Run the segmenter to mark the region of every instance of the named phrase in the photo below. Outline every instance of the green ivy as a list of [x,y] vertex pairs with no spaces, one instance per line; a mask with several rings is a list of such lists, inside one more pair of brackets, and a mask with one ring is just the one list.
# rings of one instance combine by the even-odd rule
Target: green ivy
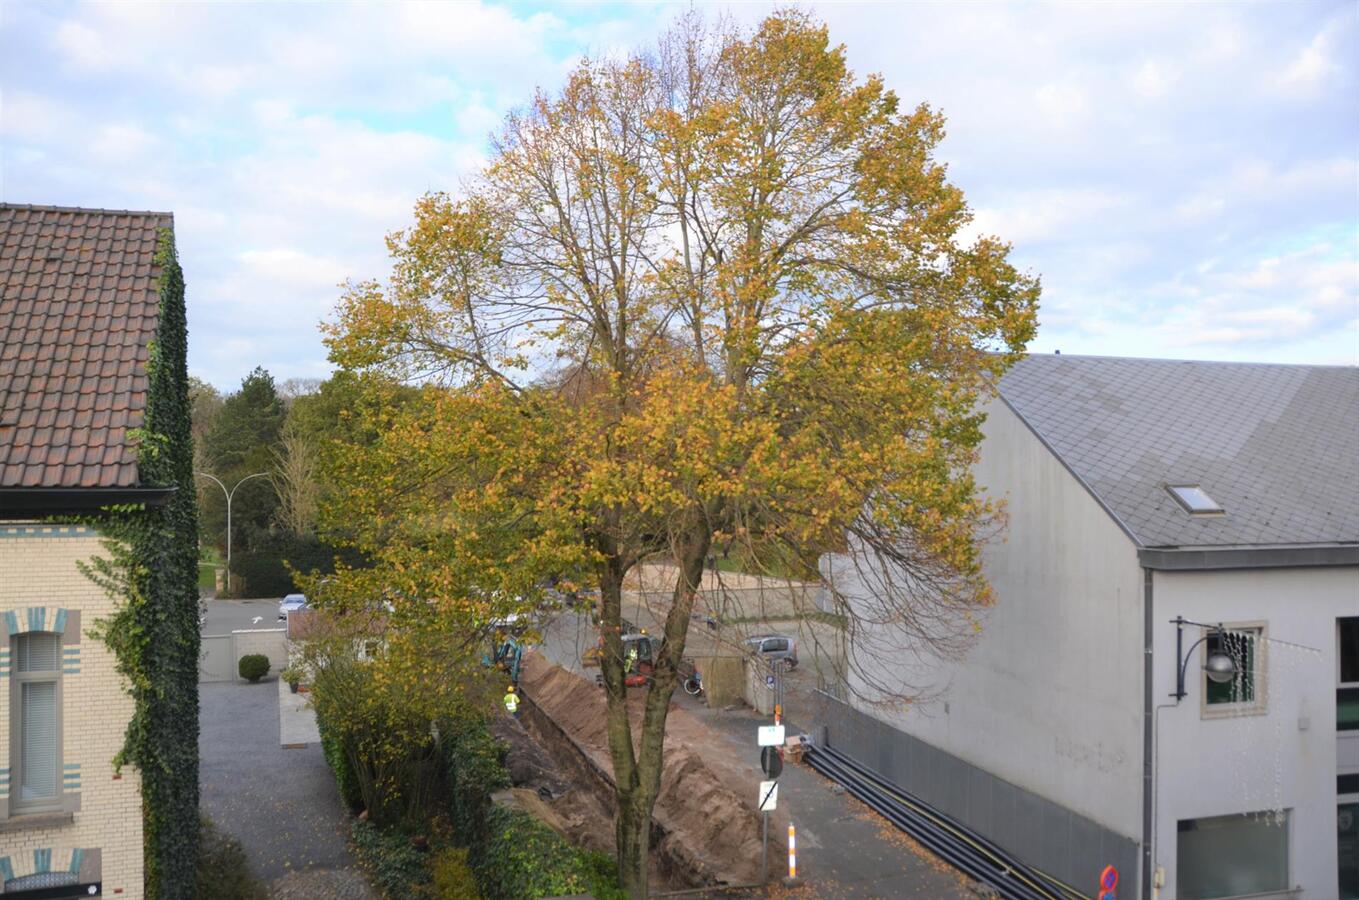
[[144,423],[129,436],[137,443],[139,477],[144,486],[177,488],[162,507],[111,506],[89,522],[100,531],[107,555],[81,568],[116,601],[115,614],[96,623],[90,635],[107,643],[134,699],[134,711],[114,763],[135,765],[141,776],[146,896],[160,900],[188,900],[194,896],[199,842],[198,783],[198,666],[200,638],[197,615],[197,530],[187,374],[187,333],[183,278],[171,231],[161,231],[155,262],[160,269],[158,330],[149,350],[147,366],[148,387]]

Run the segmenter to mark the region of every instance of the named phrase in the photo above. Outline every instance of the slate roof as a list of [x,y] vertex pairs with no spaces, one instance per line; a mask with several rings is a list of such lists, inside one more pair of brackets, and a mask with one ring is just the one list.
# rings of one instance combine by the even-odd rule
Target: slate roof
[[[1030,355],[1000,380],[1000,395],[1144,547],[1248,547],[1359,542],[1359,367],[1277,365],[1096,357]],[[1222,517],[1191,517],[1165,489],[1166,484],[1198,484],[1225,510]]]
[[159,228],[173,228],[172,214],[0,204],[0,488],[137,487],[136,448],[128,441],[128,431],[141,425],[146,404],[148,345],[155,332],[159,301],[154,263]]

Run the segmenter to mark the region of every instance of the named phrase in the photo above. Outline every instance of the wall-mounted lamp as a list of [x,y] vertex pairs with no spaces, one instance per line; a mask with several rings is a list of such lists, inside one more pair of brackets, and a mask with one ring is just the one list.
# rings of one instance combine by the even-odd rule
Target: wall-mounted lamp
[[[1177,701],[1186,696],[1185,681],[1190,657],[1197,646],[1215,635],[1221,637],[1220,646],[1226,647],[1225,629],[1221,623],[1214,625],[1190,621],[1178,616],[1171,622],[1177,626],[1177,690],[1172,695]],[[1203,668],[1208,678],[1217,683],[1230,683],[1236,676],[1239,670],[1235,659],[1229,654],[1219,651],[1210,654]],[[1188,648],[1188,652],[1183,650],[1183,628],[1187,625],[1212,629]]]

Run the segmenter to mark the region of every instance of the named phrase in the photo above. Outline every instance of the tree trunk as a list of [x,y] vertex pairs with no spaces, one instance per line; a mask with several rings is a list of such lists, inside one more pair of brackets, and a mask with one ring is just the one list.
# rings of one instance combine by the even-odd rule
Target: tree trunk
[[711,543],[711,532],[703,526],[686,534],[676,547],[680,570],[664,629],[664,642],[654,658],[651,684],[647,687],[640,736],[635,753],[623,679],[622,645],[616,632],[609,633],[610,624],[620,622],[622,573],[617,565],[606,564],[600,587],[604,609],[605,651],[601,660],[607,696],[608,736],[614,768],[617,801],[616,838],[621,888],[634,900],[643,900],[648,896],[649,845],[653,807],[660,789],[666,721],[671,698],[678,683],[678,666],[684,651],[690,618],[705,559]]

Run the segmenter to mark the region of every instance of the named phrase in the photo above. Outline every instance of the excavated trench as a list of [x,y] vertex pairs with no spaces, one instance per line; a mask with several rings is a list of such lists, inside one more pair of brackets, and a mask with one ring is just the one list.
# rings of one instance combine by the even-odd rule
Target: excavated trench
[[[518,722],[502,719],[494,731],[512,746],[507,763],[516,788],[515,801],[577,843],[592,849],[614,850],[614,788],[607,739],[604,693],[598,686],[535,655],[526,656],[520,680],[524,701]],[[669,714],[661,790],[655,806],[651,837],[653,886],[662,889],[747,884],[759,877],[760,817],[739,797],[740,776],[702,753],[712,738],[701,723],[684,710],[673,706]],[[640,692],[634,712],[634,735],[640,718]]]

